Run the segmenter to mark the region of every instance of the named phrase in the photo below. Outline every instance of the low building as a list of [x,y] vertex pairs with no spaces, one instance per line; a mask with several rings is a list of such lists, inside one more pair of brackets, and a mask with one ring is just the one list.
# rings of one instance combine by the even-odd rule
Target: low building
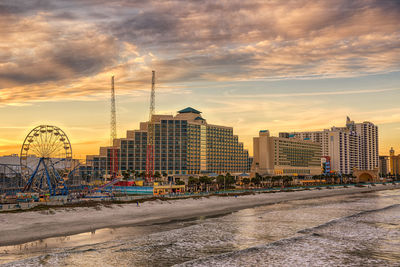
[[400,175],[400,153],[399,155],[395,155],[395,152],[393,148],[392,147],[390,151],[389,162],[389,173],[392,175]]
[[331,167],[331,160],[329,156],[324,156],[321,158],[322,166],[322,172],[324,175],[328,175],[332,172]]
[[259,136],[253,138],[254,157],[252,167],[252,178],[257,172],[261,175],[278,175],[301,176],[320,175],[322,170],[321,165],[321,144],[307,140],[301,140],[292,138],[278,137],[271,137],[268,130],[263,130],[259,132]]
[[390,157],[388,156],[379,156],[379,173],[380,175],[385,176],[389,174],[390,172],[389,164],[390,160]]

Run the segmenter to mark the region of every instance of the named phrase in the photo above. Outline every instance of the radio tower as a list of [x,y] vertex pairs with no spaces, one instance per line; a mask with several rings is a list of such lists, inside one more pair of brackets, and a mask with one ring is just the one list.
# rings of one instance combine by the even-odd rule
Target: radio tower
[[147,148],[146,169],[146,179],[148,183],[152,180],[154,173],[154,132],[153,117],[155,110],[155,72],[153,69],[152,74],[152,82],[151,93],[150,102],[149,119],[148,123],[147,144]]
[[114,146],[113,141],[117,138],[116,125],[116,116],[115,97],[114,80],[114,76],[112,76],[111,79],[111,115],[110,136],[111,152],[110,169],[110,176],[113,180],[116,176],[118,171],[118,163],[117,150]]

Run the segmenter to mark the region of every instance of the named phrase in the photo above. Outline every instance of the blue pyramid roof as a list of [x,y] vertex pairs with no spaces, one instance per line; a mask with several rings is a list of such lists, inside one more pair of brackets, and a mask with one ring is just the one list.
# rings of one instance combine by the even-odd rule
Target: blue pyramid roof
[[190,107],[186,107],[188,108],[183,109],[177,112],[180,113],[191,113],[200,114],[201,112],[197,110]]
[[201,117],[199,116],[194,119],[195,120],[205,120]]

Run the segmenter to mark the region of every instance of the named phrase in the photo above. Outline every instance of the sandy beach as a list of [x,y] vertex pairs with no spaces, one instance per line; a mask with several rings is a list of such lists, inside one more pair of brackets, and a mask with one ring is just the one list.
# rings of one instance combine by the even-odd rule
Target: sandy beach
[[378,185],[370,188],[366,187],[356,187],[286,192],[267,193],[234,197],[207,197],[192,199],[169,200],[165,201],[160,200],[144,202],[139,205],[133,204],[116,204],[98,207],[61,208],[42,211],[31,211],[19,213],[6,213],[0,214],[0,246],[20,244],[26,242],[57,236],[63,236],[92,231],[103,228],[127,226],[142,225],[194,218],[201,216],[208,216],[228,213],[242,209],[294,200],[300,200],[313,198],[330,197],[340,195],[365,193],[396,188],[400,188],[400,185]]

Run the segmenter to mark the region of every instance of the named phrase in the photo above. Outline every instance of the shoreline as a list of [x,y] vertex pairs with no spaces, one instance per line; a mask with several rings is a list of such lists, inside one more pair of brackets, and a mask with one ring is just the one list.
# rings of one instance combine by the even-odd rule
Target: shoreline
[[10,213],[0,214],[0,246],[11,246],[53,237],[66,236],[93,231],[105,228],[114,228],[132,226],[139,226],[164,223],[175,221],[193,219],[202,216],[213,216],[226,214],[244,209],[292,201],[365,193],[371,193],[383,190],[400,189],[400,185],[377,185],[373,187],[356,187],[298,191],[288,192],[264,193],[251,195],[231,196],[214,196],[197,198],[147,201],[142,203],[138,206],[134,203],[124,204],[112,204],[108,206],[81,207],[52,209],[44,211],[28,211],[20,213]]

